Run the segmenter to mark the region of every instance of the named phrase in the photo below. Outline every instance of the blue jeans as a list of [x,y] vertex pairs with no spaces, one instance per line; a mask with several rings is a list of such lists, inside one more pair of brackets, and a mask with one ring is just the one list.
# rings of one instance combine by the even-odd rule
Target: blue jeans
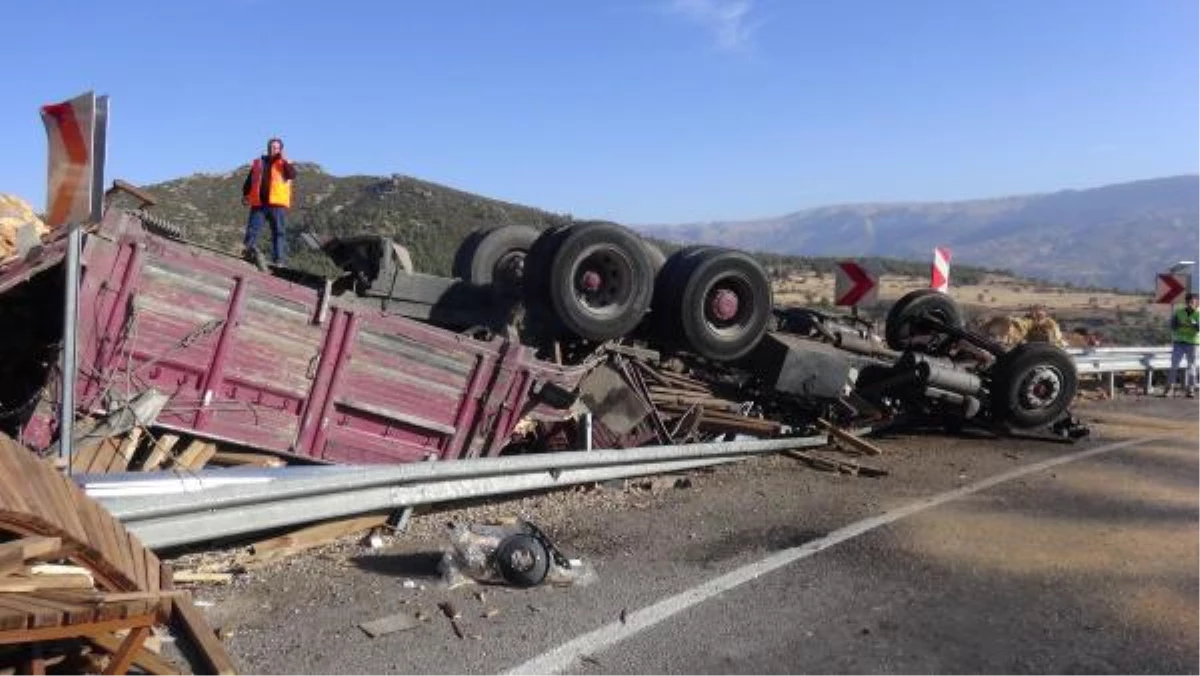
[[245,235],[244,244],[247,248],[254,248],[263,225],[264,220],[270,223],[272,231],[272,253],[273,261],[277,266],[284,263],[286,252],[285,230],[287,209],[285,207],[267,206],[265,207],[253,207],[250,211]]
[[1171,370],[1168,377],[1168,387],[1173,387],[1177,380],[1177,376],[1181,363],[1186,364],[1182,385],[1189,390],[1197,385],[1196,377],[1197,345],[1193,344],[1174,342],[1172,346],[1171,361]]

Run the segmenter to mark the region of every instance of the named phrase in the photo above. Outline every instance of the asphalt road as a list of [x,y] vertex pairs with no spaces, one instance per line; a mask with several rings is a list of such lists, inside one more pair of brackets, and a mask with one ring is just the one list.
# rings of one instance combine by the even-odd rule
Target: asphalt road
[[[372,552],[350,542],[242,575],[234,585],[196,591],[245,671],[259,673],[492,673],[510,671],[595,673],[1196,673],[1200,668],[1197,407],[1193,400],[1123,399],[1081,407],[1081,417],[1095,422],[1093,438],[1075,445],[909,433],[879,440],[886,453],[870,462],[891,472],[878,480],[816,472],[782,456],[692,474],[680,488],[667,481],[588,491],[570,491],[421,516],[391,549]],[[507,513],[521,514],[543,526],[569,555],[585,559],[596,573],[588,584],[518,590],[495,586],[444,587],[436,571],[444,521],[480,519]],[[413,629],[370,639],[356,625],[400,612],[428,618]],[[460,639],[437,605],[448,600],[459,611]]]

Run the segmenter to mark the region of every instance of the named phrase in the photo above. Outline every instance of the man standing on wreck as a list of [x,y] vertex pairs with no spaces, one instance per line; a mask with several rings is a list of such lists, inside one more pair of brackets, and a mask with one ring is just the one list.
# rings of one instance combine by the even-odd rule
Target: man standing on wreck
[[284,265],[286,252],[285,229],[287,212],[290,207],[292,182],[296,175],[295,167],[284,156],[282,139],[273,138],[268,141],[266,154],[254,160],[243,186],[242,204],[250,207],[244,242],[244,254],[252,263],[258,259],[256,242],[264,220],[270,223],[272,231],[272,258],[275,265]]

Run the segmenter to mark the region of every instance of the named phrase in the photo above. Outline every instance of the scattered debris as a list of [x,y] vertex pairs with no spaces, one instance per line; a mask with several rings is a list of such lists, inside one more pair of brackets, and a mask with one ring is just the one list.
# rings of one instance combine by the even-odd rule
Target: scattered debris
[[284,535],[257,542],[250,547],[251,562],[261,562],[282,558],[315,547],[326,544],[342,537],[386,525],[390,514],[376,514],[352,518],[330,521],[300,529]]
[[449,524],[450,551],[444,553],[439,568],[448,587],[455,588],[469,581],[493,584],[504,583],[518,587],[531,587],[547,582],[558,585],[585,584],[594,579],[594,571],[580,561],[574,563],[565,557],[543,532],[530,522],[509,517],[500,524]]
[[205,572],[190,570],[181,570],[173,572],[173,581],[177,583],[210,583],[223,584],[231,582],[234,577],[232,573],[226,572]]
[[358,626],[370,637],[373,638],[401,631],[413,629],[419,625],[420,618],[405,612],[362,623]]

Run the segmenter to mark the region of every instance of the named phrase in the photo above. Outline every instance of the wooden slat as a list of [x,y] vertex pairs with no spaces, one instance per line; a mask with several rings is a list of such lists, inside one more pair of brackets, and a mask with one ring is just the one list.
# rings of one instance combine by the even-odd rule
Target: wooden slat
[[155,618],[151,615],[143,615],[118,620],[114,620],[78,625],[61,625],[0,632],[0,644],[7,645],[85,636],[94,633],[104,633],[139,626],[151,626]]
[[47,557],[55,555],[62,550],[62,543],[61,538],[37,536],[31,536],[8,542],[0,543],[0,575],[8,575],[22,570],[28,560]]
[[23,612],[3,607],[0,607],[0,631],[7,631],[27,628],[29,619],[28,614]]
[[0,593],[32,592],[49,589],[92,589],[94,584],[91,575],[42,575],[29,577],[10,575],[0,579]]
[[199,439],[194,439],[183,451],[175,457],[173,466],[184,469],[191,470],[198,470],[209,460],[216,451],[216,445],[212,443]]
[[90,464],[87,473],[107,473],[109,468],[113,463],[116,455],[117,456],[121,441],[121,437],[108,437],[100,442],[97,447],[95,455]]
[[27,477],[32,475],[26,463],[22,462],[22,455],[28,455],[29,451],[4,436],[4,442],[0,444],[0,490],[3,506],[14,512],[35,515],[39,513],[32,510],[23,490]]
[[155,443],[146,459],[142,464],[141,469],[144,471],[152,471],[158,468],[169,457],[172,449],[179,439],[179,435],[167,433],[160,436]]
[[184,597],[176,601],[174,608],[174,615],[214,675],[236,674],[236,667],[221,641],[216,636],[200,609],[194,606],[189,597]]
[[[156,655],[144,647],[133,657],[132,664],[145,672],[159,676],[181,673],[180,667],[157,655]],[[88,641],[110,653],[115,653],[121,644],[121,640],[110,634],[96,634],[87,637]]]
[[71,536],[77,539],[86,539],[86,534],[79,513],[78,502],[84,493],[67,477],[56,473],[55,479],[49,482],[55,503],[61,506],[62,511],[55,514],[62,517],[61,524]]
[[145,591],[156,591],[160,589],[160,563],[156,556],[153,554],[149,548],[143,548],[145,564],[147,571]]
[[106,472],[111,473],[127,471],[130,463],[143,435],[143,429],[140,427],[134,427],[121,441],[114,456],[107,467]]
[[0,606],[12,610],[26,613],[29,617],[28,628],[35,629],[43,627],[58,626],[64,623],[63,612],[34,604],[23,598],[25,594],[7,594],[0,594]]
[[139,589],[148,589],[146,578],[146,563],[142,548],[138,546],[132,535],[127,530],[124,534],[124,538],[126,542],[126,547],[129,552],[133,564],[134,580]]
[[260,541],[250,546],[255,560],[264,560],[284,556],[327,543],[343,536],[386,525],[391,513],[370,515],[328,522],[297,530],[288,534]]
[[96,619],[96,612],[94,607],[90,605],[73,603],[35,593],[33,594],[22,594],[22,600],[54,610],[63,614],[65,624],[77,624],[91,622]]
[[216,451],[208,464],[223,466],[281,467],[287,464],[283,459],[273,455],[262,453],[244,452]]
[[120,645],[118,649],[113,655],[112,660],[103,674],[124,674],[132,662],[134,657],[141,649],[144,642],[150,631],[148,625],[132,629],[129,634]]
[[100,508],[98,511],[106,523],[110,537],[109,543],[112,548],[106,553],[106,557],[113,563],[132,581],[136,584],[137,580],[133,569],[126,532],[119,523]]
[[71,460],[71,467],[73,472],[80,473],[87,473],[98,453],[100,442],[90,442],[73,447],[73,454]]

